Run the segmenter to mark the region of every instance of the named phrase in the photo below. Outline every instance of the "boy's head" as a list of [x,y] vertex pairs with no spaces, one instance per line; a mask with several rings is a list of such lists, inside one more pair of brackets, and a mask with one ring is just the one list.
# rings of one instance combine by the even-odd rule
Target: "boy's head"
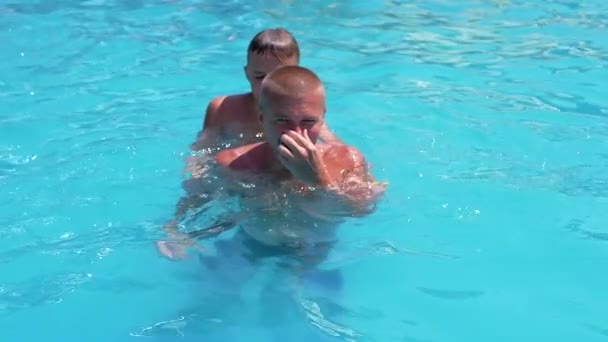
[[300,58],[300,52],[298,44],[295,38],[286,30],[282,28],[272,28],[259,32],[251,41],[248,48],[247,59],[247,64],[244,69],[247,78],[250,84],[253,95],[256,100],[259,98],[259,93],[261,82],[266,75],[278,67],[289,65],[298,65]]

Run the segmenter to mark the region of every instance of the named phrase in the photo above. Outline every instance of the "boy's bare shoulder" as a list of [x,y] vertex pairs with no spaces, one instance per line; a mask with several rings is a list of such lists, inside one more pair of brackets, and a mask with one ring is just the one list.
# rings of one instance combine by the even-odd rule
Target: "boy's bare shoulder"
[[223,104],[225,100],[228,96],[219,96],[214,98],[208,103],[207,108],[207,113],[210,113],[219,111]]
[[207,112],[221,112],[232,111],[236,108],[241,108],[249,104],[251,100],[250,97],[252,96],[248,93],[242,93],[244,94],[229,95],[225,95],[216,97],[211,100],[208,105]]
[[249,100],[250,95],[247,93],[242,94],[218,96],[212,99],[208,104],[206,109],[204,122],[206,127],[220,126],[227,122],[234,121],[236,116],[245,111],[249,104],[250,98]]
[[210,125],[215,125],[236,120],[244,113],[250,111],[251,103],[252,101],[250,93],[246,93],[242,94],[219,96],[211,100],[208,105],[206,111],[206,120]]

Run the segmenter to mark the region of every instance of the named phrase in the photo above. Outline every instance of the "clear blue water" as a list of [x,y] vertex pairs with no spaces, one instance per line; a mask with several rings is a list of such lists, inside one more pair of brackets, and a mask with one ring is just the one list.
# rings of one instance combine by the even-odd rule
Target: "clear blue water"
[[[272,1],[268,0],[194,1],[167,0],[13,1],[0,2],[0,254],[0,335],[2,341],[128,341],[140,339],[155,341],[299,340],[414,341],[602,341],[608,340],[608,174],[608,35],[608,3],[600,0],[506,1]],[[326,263],[344,274],[344,286],[340,296],[325,289],[302,288],[300,293],[273,292],[263,297],[263,284],[273,277],[271,268],[259,270],[237,295],[219,293],[220,284],[194,259],[178,263],[159,258],[154,246],[181,193],[182,169],[208,100],[214,96],[247,90],[242,70],[247,43],[258,30],[283,25],[294,33],[302,46],[303,64],[317,71],[329,88],[329,125],[344,139],[360,148],[373,164],[377,177],[392,184],[376,214],[343,226],[341,242]]]

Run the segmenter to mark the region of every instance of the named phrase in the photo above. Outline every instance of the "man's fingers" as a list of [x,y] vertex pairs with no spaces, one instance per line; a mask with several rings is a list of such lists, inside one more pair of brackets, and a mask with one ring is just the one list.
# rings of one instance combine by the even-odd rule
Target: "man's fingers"
[[308,147],[309,151],[316,151],[316,146],[314,142],[312,140],[309,135],[309,131],[306,129],[305,128],[304,133]]
[[293,156],[297,156],[301,158],[306,158],[307,156],[306,148],[298,141],[298,138],[302,138],[300,136],[291,132],[286,132],[281,137],[281,143],[292,152]]
[[305,129],[304,132],[304,136],[307,141],[314,145],[312,142],[308,133],[308,129]]
[[309,137],[306,129],[302,135],[297,133],[298,132],[290,131],[287,133],[290,138],[296,143],[304,149],[308,151],[313,151],[315,150],[315,146],[314,144]]
[[291,160],[295,157],[294,156],[289,148],[287,148],[284,144],[280,144],[278,148],[279,156],[285,158],[289,160]]

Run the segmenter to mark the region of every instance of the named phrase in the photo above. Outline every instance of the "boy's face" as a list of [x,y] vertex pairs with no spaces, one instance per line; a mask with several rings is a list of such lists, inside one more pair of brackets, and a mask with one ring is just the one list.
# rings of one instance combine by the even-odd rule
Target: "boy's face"
[[249,81],[254,98],[257,102],[259,98],[259,93],[262,80],[270,72],[279,67],[289,65],[298,65],[297,58],[290,58],[282,61],[274,55],[268,53],[264,55],[253,53],[249,53],[247,64],[244,69],[247,80]]

